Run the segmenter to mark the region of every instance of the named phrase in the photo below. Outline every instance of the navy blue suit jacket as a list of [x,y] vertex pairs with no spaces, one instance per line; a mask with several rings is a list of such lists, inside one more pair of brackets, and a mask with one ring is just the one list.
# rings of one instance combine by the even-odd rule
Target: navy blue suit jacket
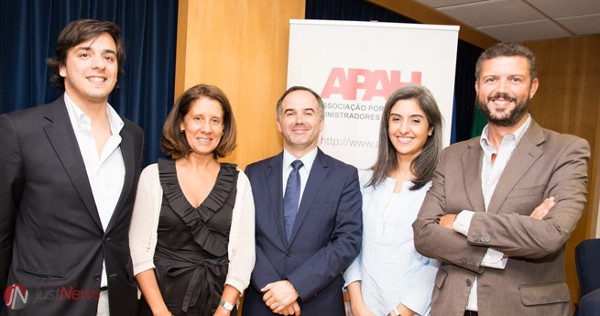
[[294,224],[289,243],[286,240],[283,219],[283,198],[282,169],[283,153],[248,166],[246,172],[251,182],[256,211],[256,262],[243,306],[243,315],[272,315],[271,311],[265,306],[260,289],[269,283],[286,279],[290,281],[300,295],[299,299],[302,315],[344,315],[342,291],[343,282],[342,273],[357,255],[361,247],[362,233],[362,197],[356,168],[335,159],[318,150],[305,187]]

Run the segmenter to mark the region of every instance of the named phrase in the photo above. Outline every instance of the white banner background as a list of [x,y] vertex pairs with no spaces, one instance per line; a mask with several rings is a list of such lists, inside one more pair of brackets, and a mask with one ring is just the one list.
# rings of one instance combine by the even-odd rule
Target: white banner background
[[458,26],[449,26],[372,22],[309,20],[290,20],[290,36],[287,87],[298,85],[307,86],[321,95],[325,104],[325,127],[318,145],[327,154],[360,168],[369,168],[376,160],[380,119],[383,107],[388,95],[401,85],[412,82],[423,84],[433,93],[444,118],[443,138],[445,146],[449,144],[451,129]]

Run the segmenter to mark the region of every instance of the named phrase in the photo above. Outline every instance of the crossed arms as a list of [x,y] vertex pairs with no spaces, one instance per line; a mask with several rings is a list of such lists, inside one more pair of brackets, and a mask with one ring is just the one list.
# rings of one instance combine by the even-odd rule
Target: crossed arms
[[[426,197],[417,219],[413,224],[415,236],[415,246],[421,254],[479,273],[483,272],[482,262],[489,248],[503,253],[505,257],[542,258],[554,253],[562,247],[574,229],[586,202],[587,162],[590,156],[589,145],[584,140],[574,137],[564,137],[558,139],[560,151],[554,155],[542,155],[535,161],[501,203],[497,212],[475,211],[472,217],[466,235],[456,233],[452,228],[455,216],[465,210],[474,210],[469,193],[465,192],[465,182],[471,180],[461,176],[465,171],[460,163],[461,152],[467,146],[448,148],[443,152],[433,178],[433,185]],[[510,161],[505,170],[509,169],[520,161]]]

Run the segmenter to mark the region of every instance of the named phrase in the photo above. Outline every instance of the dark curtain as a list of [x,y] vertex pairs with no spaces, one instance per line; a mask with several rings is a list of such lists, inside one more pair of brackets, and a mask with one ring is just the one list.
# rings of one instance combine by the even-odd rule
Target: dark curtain
[[418,23],[413,20],[397,14],[362,0],[306,0],[305,9],[306,7],[305,18],[308,19],[338,20],[362,21],[396,22],[399,23]]
[[173,0],[1,0],[0,8],[0,113],[7,112],[53,101],[61,92],[52,87],[48,80],[50,71],[46,64],[46,59],[55,55],[55,45],[59,33],[69,22],[82,18],[90,18],[115,22],[121,27],[122,35],[125,46],[126,57],[123,67],[126,74],[119,78],[118,86],[111,95],[109,102],[119,113],[135,122],[143,128],[145,133],[144,156],[145,165],[155,161],[161,155],[159,143],[163,124],[174,99],[173,95],[175,75],[175,56],[178,2]]
[[474,113],[476,95],[475,88],[475,66],[477,59],[484,50],[480,48],[459,39],[457,50],[457,63],[456,67],[454,96],[456,101],[454,110],[456,137],[456,141],[460,141],[468,139],[472,137],[471,133],[474,122],[475,112]]
[[[475,96],[474,83],[474,72],[476,60],[483,50],[459,39],[457,51],[457,59],[454,94],[454,108],[452,122],[446,117],[446,124],[452,124],[452,130],[451,141],[452,143],[470,138]],[[305,19],[368,21],[393,22],[400,23],[419,23],[388,10],[362,0],[306,0],[306,6]]]

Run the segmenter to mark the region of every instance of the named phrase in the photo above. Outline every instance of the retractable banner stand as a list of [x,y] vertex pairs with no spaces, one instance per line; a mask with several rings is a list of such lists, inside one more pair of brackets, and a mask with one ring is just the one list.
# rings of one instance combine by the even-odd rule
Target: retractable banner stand
[[383,107],[388,96],[396,89],[408,83],[416,83],[424,85],[433,93],[444,118],[443,138],[445,146],[449,144],[452,118],[454,82],[458,33],[459,27],[434,25],[368,22],[311,20],[290,20],[290,36],[287,87],[298,85],[309,87],[321,95],[325,104],[325,126],[318,145],[326,153],[359,168],[370,168],[375,161],[377,153],[379,128]]

